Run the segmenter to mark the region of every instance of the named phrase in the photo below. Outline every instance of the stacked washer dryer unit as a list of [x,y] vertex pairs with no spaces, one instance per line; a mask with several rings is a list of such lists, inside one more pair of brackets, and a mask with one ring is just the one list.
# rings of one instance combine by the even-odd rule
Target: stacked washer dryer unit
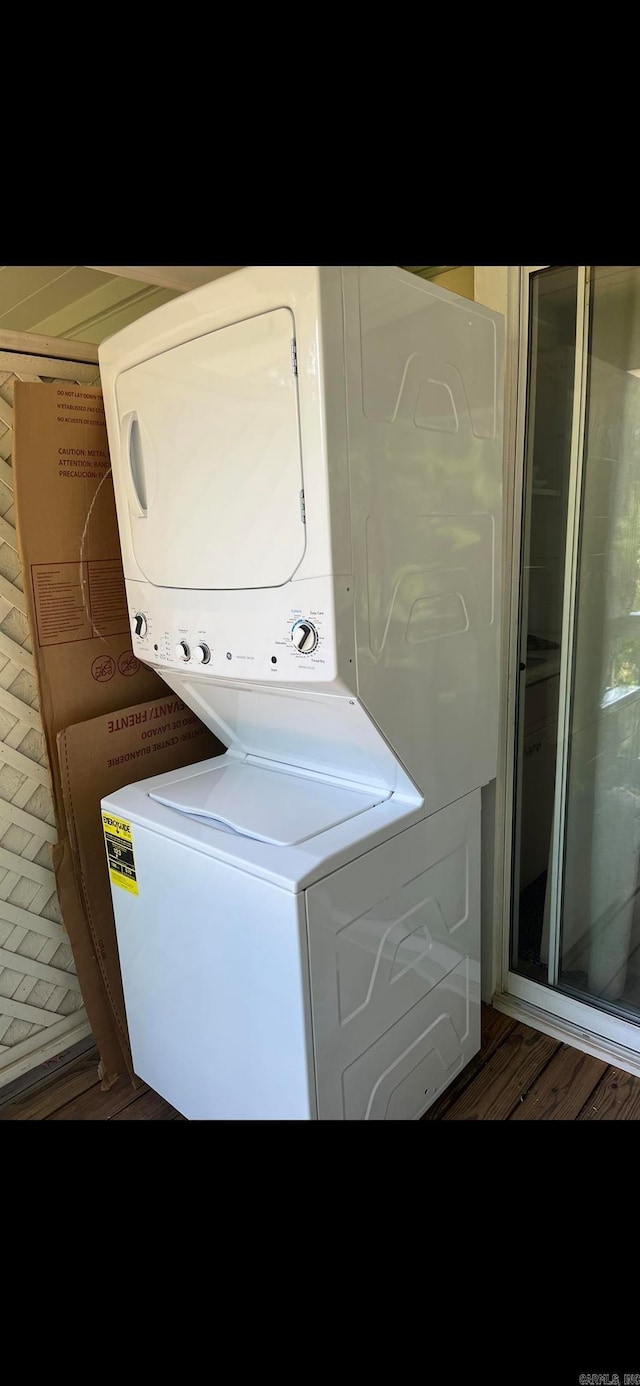
[[102,344],[100,358],[134,652],[157,671],[229,748],[220,758],[129,786],[102,802],[127,844],[127,878],[110,871],[132,1053],[137,1073],[189,1118],[398,1119],[419,1117],[478,1049],[480,1040],[480,789],[496,772],[501,506],[501,318],[395,267],[260,267],[241,270],[165,305]]

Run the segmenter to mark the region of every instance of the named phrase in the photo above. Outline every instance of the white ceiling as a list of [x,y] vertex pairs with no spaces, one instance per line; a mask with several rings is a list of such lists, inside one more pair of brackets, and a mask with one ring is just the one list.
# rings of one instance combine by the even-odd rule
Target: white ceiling
[[14,266],[0,266],[0,331],[26,332],[96,344],[138,318],[180,294],[229,272],[233,266]]
[[236,266],[87,266],[86,268],[101,271],[106,274],[125,277],[166,288],[185,292],[209,282],[240,267]]

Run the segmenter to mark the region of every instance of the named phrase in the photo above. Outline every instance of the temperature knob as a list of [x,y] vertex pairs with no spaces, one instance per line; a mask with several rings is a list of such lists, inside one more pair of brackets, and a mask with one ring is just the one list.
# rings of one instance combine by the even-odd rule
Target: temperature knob
[[308,654],[313,652],[317,646],[318,642],[318,634],[316,628],[308,621],[304,620],[296,623],[292,631],[292,640],[298,651],[304,654]]
[[137,613],[133,616],[132,626],[134,634],[139,638],[144,638],[147,632],[147,621],[145,617],[142,613]]
[[190,648],[186,641],[182,641],[175,645],[174,653],[176,658],[183,661],[188,661],[190,658]]
[[211,657],[211,650],[205,642],[199,644],[194,648],[193,655],[194,661],[199,664],[209,664]]

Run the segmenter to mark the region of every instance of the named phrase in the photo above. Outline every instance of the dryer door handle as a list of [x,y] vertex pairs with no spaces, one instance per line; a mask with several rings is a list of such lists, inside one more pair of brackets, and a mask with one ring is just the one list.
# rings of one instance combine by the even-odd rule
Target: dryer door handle
[[131,411],[123,417],[121,429],[121,441],[127,490],[130,509],[137,518],[147,519],[148,508],[147,485],[142,445],[141,429],[136,411]]

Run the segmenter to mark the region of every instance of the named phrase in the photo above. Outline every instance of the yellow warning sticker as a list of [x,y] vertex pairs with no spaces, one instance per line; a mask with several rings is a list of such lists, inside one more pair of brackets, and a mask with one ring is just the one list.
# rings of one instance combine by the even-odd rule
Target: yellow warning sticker
[[135,895],[139,894],[135,864],[131,824],[122,818],[103,812],[102,817],[110,879],[113,884]]

